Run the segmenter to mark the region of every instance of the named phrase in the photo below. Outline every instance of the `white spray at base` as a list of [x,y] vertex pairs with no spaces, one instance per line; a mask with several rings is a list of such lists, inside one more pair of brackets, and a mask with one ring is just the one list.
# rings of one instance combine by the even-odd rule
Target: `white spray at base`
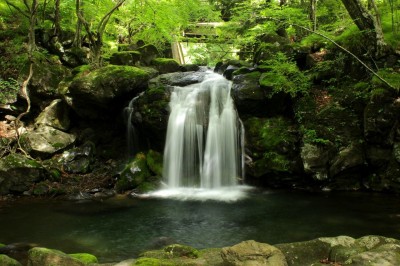
[[210,73],[202,83],[194,84],[184,87],[175,87],[171,95],[170,106],[170,114],[164,153],[163,174],[166,189],[152,193],[153,196],[178,198],[183,199],[218,199],[226,201],[231,201],[242,197],[243,186],[238,186],[244,175],[243,163],[244,153],[244,129],[235,109],[230,93],[231,87],[231,82],[217,74]]

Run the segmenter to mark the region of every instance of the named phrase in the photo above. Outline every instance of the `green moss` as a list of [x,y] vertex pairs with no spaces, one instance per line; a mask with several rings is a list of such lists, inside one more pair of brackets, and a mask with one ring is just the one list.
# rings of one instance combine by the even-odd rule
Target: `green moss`
[[85,264],[99,263],[97,257],[91,254],[85,253],[76,253],[74,254],[67,254],[70,256],[76,259],[77,259]]
[[167,58],[156,58],[152,60],[152,64],[157,65],[174,64],[178,64],[179,66],[179,64],[175,59]]
[[155,174],[159,176],[162,176],[163,168],[163,158],[162,154],[153,150],[149,150],[149,151],[147,154],[147,165],[148,165],[150,170]]

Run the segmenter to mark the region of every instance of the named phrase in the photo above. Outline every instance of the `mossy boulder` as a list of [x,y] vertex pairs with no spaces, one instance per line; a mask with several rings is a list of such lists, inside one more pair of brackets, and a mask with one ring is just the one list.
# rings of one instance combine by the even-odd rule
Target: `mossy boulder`
[[231,247],[227,247],[222,249],[221,254],[225,265],[233,266],[250,265],[266,265],[283,266],[287,266],[288,264],[283,253],[279,249],[275,247],[265,243],[261,243],[251,240],[245,241]]
[[164,251],[168,257],[172,258],[173,257],[179,257],[194,258],[198,258],[199,254],[199,251],[196,249],[192,247],[184,245],[178,244],[171,244],[173,245],[169,245],[164,248]]
[[139,259],[135,261],[132,265],[143,266],[173,266],[176,265],[171,262],[169,262],[154,258],[139,258]]
[[115,112],[120,111],[122,103],[126,102],[126,98],[133,97],[147,88],[147,83],[150,78],[150,74],[148,70],[130,66],[123,66],[109,65],[95,70],[86,74],[77,75],[68,86],[67,90],[63,91],[67,101],[76,112],[80,116],[84,118],[103,119],[106,117],[115,117]]
[[110,63],[114,65],[121,65],[136,66],[140,64],[141,53],[137,51],[120,51],[122,52],[117,52],[112,54],[110,58]]
[[91,254],[87,253],[76,253],[72,254],[67,254],[73,258],[77,259],[85,264],[91,264],[98,263],[98,261],[97,257]]
[[160,54],[158,50],[154,45],[148,44],[149,45],[145,45],[138,48],[137,51],[140,52],[141,56],[140,60],[143,65],[147,66],[151,65],[151,63],[155,58],[159,57]]
[[147,164],[146,155],[143,153],[138,153],[132,161],[126,164],[125,168],[122,171],[115,186],[116,190],[120,192],[136,188],[143,183],[152,176]]
[[0,254],[0,265],[5,266],[22,266],[22,264],[16,260],[15,260],[11,258],[6,255]]
[[170,58],[156,58],[151,61],[151,65],[155,67],[159,72],[161,74],[169,73],[174,72],[180,71],[180,67],[179,63],[175,60]]
[[29,250],[28,255],[28,266],[53,266],[57,265],[80,266],[84,266],[88,264],[78,259],[68,255],[58,250],[50,249],[40,247],[36,247]]
[[3,195],[14,192],[21,193],[28,190],[34,183],[39,181],[45,177],[45,172],[43,167],[39,163],[24,156],[19,154],[13,153],[5,157],[0,160],[0,195]]

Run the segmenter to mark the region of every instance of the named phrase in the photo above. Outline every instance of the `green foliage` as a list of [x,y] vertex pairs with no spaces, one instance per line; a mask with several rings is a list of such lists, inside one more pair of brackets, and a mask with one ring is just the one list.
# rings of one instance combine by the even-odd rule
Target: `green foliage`
[[[376,73],[380,76],[390,84],[399,90],[400,88],[400,74],[398,70],[396,70],[389,68],[383,68],[385,69],[381,69]],[[374,76],[372,80],[373,84],[377,86],[385,86],[385,84],[379,79],[375,76]]]
[[289,93],[293,97],[300,95],[307,94],[310,86],[310,81],[308,77],[302,72],[298,68],[296,64],[288,59],[284,53],[278,52],[274,59],[267,60],[263,63],[269,71],[261,75],[260,80],[260,85],[268,88],[272,88],[272,94],[269,95],[270,97],[274,94],[281,92]]
[[98,263],[98,260],[94,255],[86,253],[76,253],[74,254],[67,254],[70,256],[76,259],[77,259],[82,262],[86,265],[92,264],[94,263]]
[[331,143],[329,140],[319,137],[319,136],[316,130],[314,129],[308,129],[303,126],[301,126],[300,130],[303,135],[303,139],[304,143],[308,143],[320,145],[327,145]]
[[4,80],[0,77],[0,104],[5,104],[12,103],[16,102],[19,89],[20,85],[19,84],[15,79],[11,78]]

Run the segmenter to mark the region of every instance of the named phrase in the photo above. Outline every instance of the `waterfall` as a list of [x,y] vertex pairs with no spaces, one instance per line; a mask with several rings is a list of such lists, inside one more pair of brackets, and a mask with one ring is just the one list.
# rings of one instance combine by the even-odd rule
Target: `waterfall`
[[219,75],[210,73],[202,83],[194,84],[184,87],[175,87],[171,95],[170,106],[170,111],[164,155],[164,164],[163,177],[168,188],[193,188],[216,189],[226,187],[236,186],[244,173],[242,160],[244,151],[243,140],[244,130],[236,111],[230,94],[231,82]]
[[133,157],[139,150],[139,143],[137,130],[132,122],[132,118],[134,114],[135,110],[134,109],[134,105],[138,98],[142,96],[143,92],[137,96],[132,99],[127,107],[125,107],[123,111],[124,119],[126,122],[126,126],[127,130],[126,132],[127,146],[127,150],[128,156]]

